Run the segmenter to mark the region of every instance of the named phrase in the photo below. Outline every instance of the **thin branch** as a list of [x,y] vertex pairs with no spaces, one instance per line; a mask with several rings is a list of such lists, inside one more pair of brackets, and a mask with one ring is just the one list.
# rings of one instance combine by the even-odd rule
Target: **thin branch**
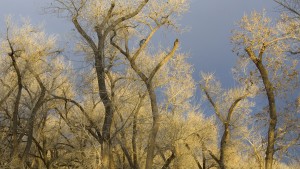
[[116,25],[120,24],[120,23],[125,21],[137,15],[143,8],[148,2],[150,0],[144,0],[137,8],[134,12],[127,14],[127,15],[120,18],[119,18],[115,21],[106,29],[104,33],[104,37],[106,37],[107,34],[114,29]]
[[143,43],[135,53],[132,58],[132,60],[136,60],[136,59],[139,55],[145,48],[148,44],[152,38],[153,36],[161,26],[162,25],[159,25],[153,29],[147,37]]
[[300,17],[300,13],[287,4],[279,1],[280,0],[274,0],[274,1],[288,10],[295,14],[299,17]]
[[125,56],[129,59],[130,59],[130,56],[127,50],[128,50],[127,48],[125,52],[119,45],[117,45],[114,41],[115,36],[116,38],[116,31],[112,31],[114,32],[111,38],[110,39],[110,43],[116,48]]
[[219,111],[219,108],[218,107],[215,103],[207,90],[204,86],[200,85],[200,87],[204,92],[208,100],[212,106],[215,111],[216,114],[219,119],[224,123],[225,123],[225,121],[221,115]]
[[[96,131],[99,131],[98,127],[97,126],[94,122],[89,116],[88,114],[80,104],[74,100],[64,97],[58,96],[52,94],[53,98],[55,99],[66,100],[64,101],[70,102],[77,106],[84,115],[92,125],[94,128],[95,126]],[[101,132],[97,132],[97,133],[99,137],[100,138],[95,138],[100,141],[101,139],[102,141],[102,135],[99,133]],[[91,133],[94,137],[96,135],[94,135]]]

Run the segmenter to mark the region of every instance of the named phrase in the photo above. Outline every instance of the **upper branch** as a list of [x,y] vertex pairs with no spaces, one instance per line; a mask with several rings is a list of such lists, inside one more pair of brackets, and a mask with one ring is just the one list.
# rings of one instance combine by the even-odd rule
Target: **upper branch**
[[112,2],[109,10],[108,11],[107,15],[106,16],[102,22],[99,27],[101,30],[103,28],[105,24],[107,24],[109,19],[111,18],[113,10],[115,6],[115,4],[116,3]]
[[87,42],[90,46],[95,53],[97,51],[97,47],[93,40],[92,39],[81,26],[78,21],[77,16],[74,16],[72,19],[72,21],[77,30],[81,35]]
[[256,64],[258,61],[259,63],[259,60],[256,56],[252,49],[250,48],[252,47],[249,47],[245,48],[245,50],[252,61]]
[[119,18],[110,25],[105,31],[104,36],[108,34],[109,32],[115,28],[115,26],[116,26],[122,22],[127,20],[137,15],[143,8],[148,2],[150,0],[144,0],[138,7],[135,11],[124,16]]
[[299,17],[300,17],[300,13],[297,11],[295,10],[297,9],[295,9],[289,5],[278,0],[274,0],[274,1],[283,7],[295,14]]
[[143,43],[140,47],[135,53],[132,58],[132,60],[136,60],[137,56],[143,51],[148,44],[152,38],[153,36],[157,31],[160,27],[160,25],[158,25],[158,26],[151,30],[150,34],[149,34]]
[[153,78],[159,69],[166,63],[167,63],[170,58],[174,56],[175,52],[177,49],[179,45],[179,41],[177,38],[174,43],[173,48],[169,53],[169,54],[164,57],[163,60],[161,60],[159,64],[153,69],[149,77],[148,82],[148,83],[152,81]]
[[244,94],[244,95],[239,97],[233,102],[228,111],[227,122],[228,123],[229,123],[232,115],[235,108],[241,100],[245,99],[248,95],[249,94]]
[[208,100],[214,109],[217,116],[224,124],[225,122],[219,111],[219,108],[218,107],[213,100],[206,88],[201,85],[200,86],[200,87],[204,92]]

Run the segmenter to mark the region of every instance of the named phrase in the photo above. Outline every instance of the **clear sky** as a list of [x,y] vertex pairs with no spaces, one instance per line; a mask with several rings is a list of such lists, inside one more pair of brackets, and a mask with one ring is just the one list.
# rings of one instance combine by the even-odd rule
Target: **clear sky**
[[[226,86],[231,86],[234,84],[231,76],[231,67],[235,64],[236,56],[231,51],[232,47],[230,41],[231,30],[235,27],[234,23],[240,19],[244,15],[254,10],[259,11],[266,9],[268,15],[272,16],[276,16],[276,4],[271,0],[191,0],[191,7],[189,12],[182,18],[180,22],[182,26],[191,28],[190,31],[180,35],[181,43],[181,51],[184,52],[190,53],[190,61],[194,66],[195,69],[194,74],[195,79],[198,80],[200,71],[208,71],[215,72],[215,74],[222,82]],[[35,24],[44,23],[46,32],[58,34],[63,38],[72,28],[71,24],[62,19],[59,19],[54,16],[46,15],[42,15],[42,8],[52,1],[50,0],[0,0],[0,30],[4,30],[4,19],[6,15],[12,15],[14,19],[18,19],[21,17],[28,17]]]
[[234,84],[231,77],[231,69],[234,64],[237,57],[231,52],[232,48],[230,41],[231,32],[235,27],[235,23],[245,14],[247,14],[254,10],[259,11],[266,9],[268,15],[275,17],[277,5],[271,0],[192,0],[190,11],[185,16],[182,21],[182,25],[191,25],[191,31],[186,33],[182,37],[182,45],[184,50],[190,51],[192,63],[195,65],[195,78],[199,80],[199,71],[208,71],[215,72],[215,74],[226,86]]

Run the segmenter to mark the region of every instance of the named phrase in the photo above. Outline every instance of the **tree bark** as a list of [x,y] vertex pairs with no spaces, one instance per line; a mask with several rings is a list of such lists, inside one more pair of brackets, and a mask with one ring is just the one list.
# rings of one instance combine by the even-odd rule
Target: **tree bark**
[[22,82],[22,77],[21,72],[16,62],[15,55],[14,57],[14,52],[15,52],[9,40],[10,39],[7,39],[9,43],[11,49],[11,53],[9,53],[10,58],[11,56],[12,63],[17,75],[18,90],[14,105],[13,117],[13,121],[12,130],[13,139],[12,144],[13,142],[13,148],[12,153],[11,155],[12,159],[17,158],[18,150],[19,146],[18,135],[18,116],[19,108],[21,97],[23,87]]
[[133,119],[132,134],[132,143],[133,157],[134,169],[138,169],[139,168],[137,158],[138,157],[137,152],[138,154],[137,149],[136,141],[137,133],[137,116],[138,112],[137,111],[134,115]]
[[259,58],[256,57],[254,52],[249,48],[246,48],[246,51],[252,61],[256,66],[260,73],[265,89],[268,100],[269,108],[269,117],[270,117],[268,133],[268,140],[267,149],[265,155],[265,169],[272,169],[274,152],[275,152],[275,136],[277,121],[277,117],[276,106],[274,90],[273,86],[269,79],[268,72],[262,62],[262,55],[264,51],[265,47],[261,49]]
[[30,70],[31,73],[34,74],[35,77],[40,87],[41,91],[40,95],[37,101],[32,110],[28,123],[28,127],[27,142],[22,158],[22,161],[24,161],[26,160],[28,155],[30,151],[33,140],[33,134],[35,119],[36,115],[38,111],[41,107],[43,104],[46,93],[46,89],[38,75],[37,75],[32,71],[34,70]]
[[132,142],[133,157],[134,169],[139,169],[138,158],[138,154],[137,145],[136,141],[138,132],[137,126],[137,122],[138,114],[142,106],[143,99],[145,98],[146,94],[146,93],[142,96],[140,96],[140,99],[138,104],[134,113],[132,125],[132,139],[131,144]]
[[226,158],[228,158],[227,149],[228,151],[228,144],[230,140],[230,133],[229,124],[227,123],[225,123],[224,127],[224,131],[221,139],[220,156],[220,168],[223,169],[227,169],[228,167]]
[[273,157],[275,150],[275,136],[277,120],[277,115],[276,108],[274,91],[272,83],[269,81],[268,74],[267,70],[266,70],[263,65],[259,60],[256,65],[260,72],[264,85],[267,95],[269,106],[269,117],[270,117],[268,133],[268,141],[266,153],[265,162],[265,169],[272,169],[273,161]]
[[114,111],[113,111],[111,99],[109,97],[105,81],[105,75],[104,54],[104,41],[103,39],[99,39],[98,50],[95,54],[95,67],[97,76],[99,92],[99,95],[103,104],[105,108],[105,113],[104,122],[102,127],[103,145],[103,150],[102,154],[103,160],[103,165],[102,167],[106,169],[110,169],[112,167],[112,163],[113,163],[111,159],[112,158],[111,149],[110,131],[111,129]]
[[153,119],[151,131],[149,135],[148,145],[147,152],[146,164],[145,168],[147,169],[151,169],[153,164],[153,162],[156,138],[159,127],[159,124],[160,116],[158,111],[157,100],[154,88],[153,87],[152,83],[148,84],[147,83],[147,88],[149,95],[151,104],[152,114],[152,119]]

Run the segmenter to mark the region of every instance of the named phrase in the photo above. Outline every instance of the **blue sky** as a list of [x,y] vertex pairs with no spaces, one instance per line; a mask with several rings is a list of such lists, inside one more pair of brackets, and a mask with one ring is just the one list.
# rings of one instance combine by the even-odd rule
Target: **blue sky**
[[276,14],[276,9],[277,5],[271,0],[192,0],[190,12],[186,14],[182,21],[182,25],[191,25],[191,31],[186,33],[182,37],[182,44],[183,50],[190,51],[191,57],[191,61],[195,66],[194,78],[199,79],[199,71],[209,71],[214,72],[218,79],[220,79],[225,86],[230,86],[234,85],[231,74],[231,69],[234,64],[237,57],[231,52],[232,48],[230,41],[231,32],[235,27],[235,23],[245,14],[247,14],[254,10],[259,11],[266,9],[268,15],[274,17]]
[[[230,43],[231,30],[235,28],[235,23],[244,15],[254,10],[259,11],[266,9],[268,15],[272,16],[276,16],[277,5],[271,0],[191,0],[191,6],[190,11],[185,14],[179,23],[184,27],[189,27],[190,31],[175,36],[180,36],[181,44],[181,52],[185,52],[190,54],[190,61],[194,66],[194,78],[199,81],[199,71],[206,71],[215,72],[215,74],[222,82],[227,87],[234,85],[231,75],[231,67],[235,64],[236,56],[231,51],[232,47]],[[42,7],[46,6],[47,3],[51,3],[51,0],[0,0],[0,30],[4,29],[4,19],[6,15],[12,15],[14,19],[18,19],[21,17],[28,17],[35,24],[43,23],[47,33],[59,34],[62,40],[68,33],[72,29],[72,25],[64,20],[50,15],[43,15]],[[161,39],[161,41],[170,41],[173,39],[162,36],[167,39]]]

